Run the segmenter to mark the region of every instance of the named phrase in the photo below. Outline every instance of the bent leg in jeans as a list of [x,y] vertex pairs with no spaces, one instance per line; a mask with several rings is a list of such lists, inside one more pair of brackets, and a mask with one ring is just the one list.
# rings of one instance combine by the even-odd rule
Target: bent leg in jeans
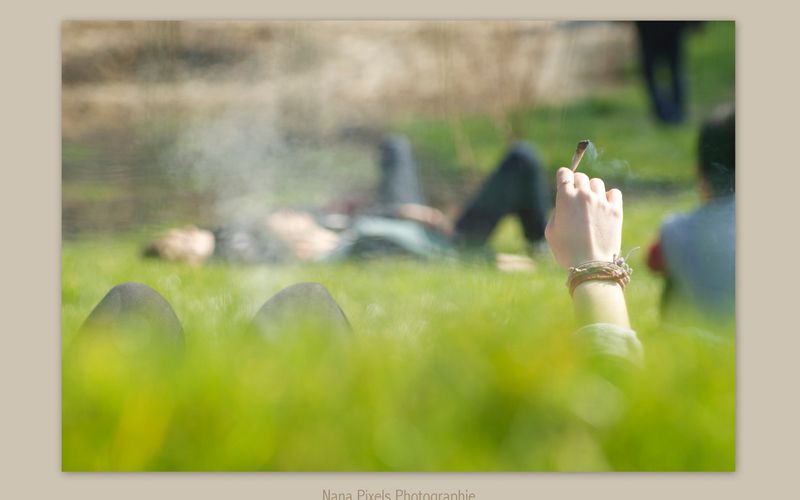
[[378,188],[378,201],[380,205],[387,206],[406,204],[417,204],[424,205],[425,201],[418,178],[416,166],[411,147],[407,138],[399,135],[393,135],[384,139],[380,146],[380,178]]
[[455,226],[457,242],[470,247],[485,245],[492,232],[503,217],[509,214],[516,214],[521,222],[526,240],[532,244],[543,241],[548,212],[552,207],[551,196],[544,177],[542,162],[532,147],[524,142],[519,142],[510,149],[499,165],[482,186],[463,212]]

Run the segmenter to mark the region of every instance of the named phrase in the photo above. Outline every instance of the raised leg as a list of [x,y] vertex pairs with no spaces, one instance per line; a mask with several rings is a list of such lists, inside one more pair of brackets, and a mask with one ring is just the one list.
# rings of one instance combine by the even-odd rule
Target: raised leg
[[382,205],[396,205],[409,203],[425,205],[425,200],[418,180],[416,166],[410,144],[407,138],[397,135],[387,137],[380,145],[380,179],[378,189],[378,202]]
[[521,142],[514,145],[468,205],[455,226],[457,241],[468,246],[479,246],[484,245],[501,218],[509,214],[518,214],[526,238],[531,244],[543,240],[548,212],[552,206],[551,195],[546,184],[541,160],[530,145]]

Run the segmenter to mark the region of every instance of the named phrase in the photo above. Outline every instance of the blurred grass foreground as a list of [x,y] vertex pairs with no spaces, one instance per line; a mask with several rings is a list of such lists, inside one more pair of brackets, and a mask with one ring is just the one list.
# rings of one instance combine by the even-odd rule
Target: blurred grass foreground
[[[575,326],[563,274],[547,255],[537,255],[534,273],[503,273],[480,263],[392,260],[296,265],[179,264],[141,258],[141,246],[163,228],[190,223],[206,227],[222,223],[241,212],[274,208],[323,206],[346,194],[369,194],[376,180],[374,141],[389,131],[409,136],[430,203],[451,214],[514,138],[535,143],[551,173],[568,161],[577,139],[591,138],[602,152],[599,160],[580,167],[626,193],[623,249],[650,245],[664,216],[698,204],[694,167],[697,126],[707,110],[734,97],[735,24],[713,21],[687,39],[690,117],[684,125],[665,127],[654,122],[638,75],[634,31],[628,23],[459,22],[119,22],[66,22],[62,28],[63,245],[62,250],[62,468],[67,471],[668,471],[730,471],[735,469],[735,330],[725,327],[725,341],[712,344],[672,332],[659,318],[660,278],[647,272],[643,250],[630,257],[636,272],[626,294],[633,323],[647,353],[643,369],[614,381],[581,362],[570,341]],[[112,285],[127,281],[147,283],[169,300],[183,324],[187,342],[181,352],[158,350],[130,339],[78,336],[80,324]],[[259,305],[283,287],[301,281],[323,282],[346,312],[355,330],[350,339],[330,339],[304,332],[267,341],[250,335],[246,324]],[[503,224],[491,242],[498,251],[523,252],[522,230],[510,222]]]

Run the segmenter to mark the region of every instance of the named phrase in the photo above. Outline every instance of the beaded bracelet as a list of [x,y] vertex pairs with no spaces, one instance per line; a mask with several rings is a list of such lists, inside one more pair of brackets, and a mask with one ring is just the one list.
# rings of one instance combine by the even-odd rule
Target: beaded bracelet
[[574,267],[570,267],[566,285],[569,289],[570,295],[573,295],[576,287],[585,281],[594,280],[614,281],[620,285],[623,291],[630,281],[633,270],[626,262],[625,258],[615,255],[612,261],[589,261]]

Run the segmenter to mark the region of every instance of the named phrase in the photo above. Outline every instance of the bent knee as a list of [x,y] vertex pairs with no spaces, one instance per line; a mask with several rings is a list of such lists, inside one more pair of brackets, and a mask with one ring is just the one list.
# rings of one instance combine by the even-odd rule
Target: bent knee
[[146,296],[155,296],[160,297],[160,294],[148,285],[137,282],[126,282],[113,286],[106,295],[109,296],[114,296],[122,298],[138,298]]

